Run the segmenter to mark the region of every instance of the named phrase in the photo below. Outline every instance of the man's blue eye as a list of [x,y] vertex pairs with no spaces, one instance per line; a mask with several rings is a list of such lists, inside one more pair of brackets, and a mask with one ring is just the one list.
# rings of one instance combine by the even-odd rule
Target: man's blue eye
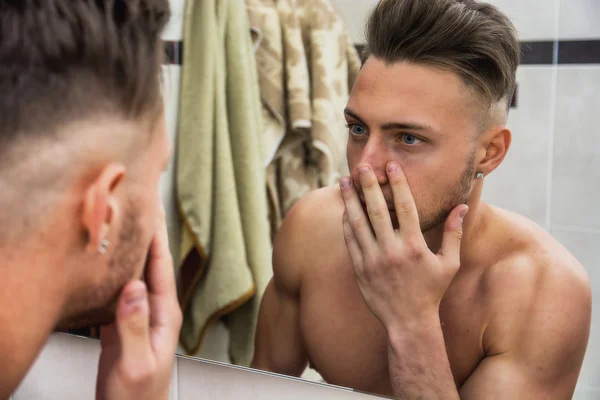
[[410,145],[413,145],[419,142],[420,140],[420,139],[413,135],[405,134],[403,136],[402,134],[402,139],[403,143]]
[[357,124],[352,124],[354,125],[350,125],[350,130],[352,134],[357,135],[363,135],[366,131],[366,129],[364,127],[364,126]]

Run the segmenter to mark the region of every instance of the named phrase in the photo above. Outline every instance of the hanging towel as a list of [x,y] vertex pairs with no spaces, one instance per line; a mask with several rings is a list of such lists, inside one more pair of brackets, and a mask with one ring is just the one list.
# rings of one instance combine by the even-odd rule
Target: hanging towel
[[185,56],[182,68],[178,145],[177,190],[183,224],[181,257],[178,270],[178,284],[184,319],[181,335],[181,345],[188,354],[197,354],[209,325],[226,315],[230,331],[230,353],[233,363],[248,365],[253,353],[254,333],[261,296],[272,274],[270,236],[265,189],[266,182],[263,155],[261,114],[258,81],[248,20],[244,7],[240,7],[239,0],[187,0],[184,33]]

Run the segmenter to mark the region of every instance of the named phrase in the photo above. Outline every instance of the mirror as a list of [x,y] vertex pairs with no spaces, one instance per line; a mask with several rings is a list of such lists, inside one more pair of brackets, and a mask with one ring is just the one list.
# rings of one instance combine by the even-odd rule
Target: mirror
[[[392,396],[387,333],[380,319],[365,301],[344,238],[342,219],[344,207],[337,181],[363,163],[371,164],[382,183],[386,181],[381,161],[398,160],[403,166],[417,205],[421,226],[435,253],[441,245],[435,235],[453,207],[467,200],[477,207],[477,198],[498,208],[483,206],[468,212],[486,214],[490,224],[465,237],[478,245],[463,246],[463,263],[442,298],[438,317],[446,351],[432,365],[447,363],[457,387],[473,390],[488,378],[473,374],[490,355],[502,353],[489,339],[520,334],[532,349],[535,341],[525,333],[503,330],[513,324],[541,330],[541,321],[529,326],[521,319],[495,320],[498,313],[515,314],[523,293],[529,293],[520,269],[511,269],[524,246],[532,252],[551,251],[557,264],[569,258],[559,247],[559,242],[587,268],[593,268],[600,258],[597,248],[600,216],[595,205],[600,201],[599,150],[595,119],[600,86],[600,32],[594,22],[600,15],[600,4],[534,1],[489,0],[512,19],[519,33],[522,52],[506,126],[512,131],[512,144],[502,121],[505,109],[490,112],[496,131],[487,130],[470,141],[456,134],[476,126],[457,74],[410,65],[365,64],[362,69],[358,56],[365,42],[364,23],[377,1],[328,0],[278,3],[247,0],[245,11],[215,0],[188,4],[172,1],[174,19],[165,35],[169,65],[164,68],[167,123],[177,151],[161,187],[168,213],[171,248],[177,262],[177,278],[185,320],[181,338],[180,354],[286,374],[384,396]],[[597,388],[594,378],[600,371],[588,355],[579,380],[582,397],[587,387]],[[549,294],[529,305],[550,304],[549,317],[564,318]],[[588,336],[574,332],[581,346],[570,348],[579,366]],[[230,18],[226,38],[215,37],[220,21],[216,16]],[[216,79],[199,85],[200,74],[191,70],[212,71]],[[562,391],[574,386],[578,370],[560,385]],[[247,41],[239,40],[247,32],[246,17],[252,30]],[[500,208],[531,219],[526,222]],[[591,335],[590,350],[600,343]],[[584,315],[575,323],[586,327]],[[478,176],[483,168],[485,188]],[[246,61],[256,60],[256,71]],[[539,313],[522,318],[541,318]]]

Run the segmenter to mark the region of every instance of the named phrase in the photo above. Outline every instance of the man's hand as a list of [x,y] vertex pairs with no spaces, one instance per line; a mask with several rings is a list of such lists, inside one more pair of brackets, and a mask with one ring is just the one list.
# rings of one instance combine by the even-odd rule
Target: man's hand
[[414,326],[433,316],[437,318],[442,297],[460,266],[460,249],[463,219],[469,207],[460,204],[450,214],[445,224],[443,239],[439,254],[434,254],[429,250],[421,231],[417,209],[404,173],[397,163],[392,162],[387,165],[387,173],[393,195],[395,209],[400,229],[394,231],[389,210],[374,172],[370,166],[359,166],[360,181],[368,211],[368,218],[365,214],[351,179],[345,177],[340,184],[346,210],[343,221],[345,241],[350,254],[360,290],[367,305],[389,331],[391,326]]
[[101,331],[102,354],[100,358],[97,385],[97,399],[108,400],[141,399],[139,400],[167,399],[177,343],[182,322],[182,314],[177,300],[172,257],[169,250],[164,211],[161,207],[157,231],[151,245],[146,268],[148,287],[141,281],[132,281],[123,288],[117,307],[115,324],[103,327]]

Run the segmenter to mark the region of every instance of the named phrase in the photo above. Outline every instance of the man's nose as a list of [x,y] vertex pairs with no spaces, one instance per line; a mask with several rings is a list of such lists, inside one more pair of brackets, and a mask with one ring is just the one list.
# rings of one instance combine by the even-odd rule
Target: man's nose
[[352,172],[352,177],[355,182],[360,182],[359,168],[365,165],[369,165],[374,172],[380,185],[386,184],[388,180],[386,172],[386,164],[390,161],[387,152],[380,146],[375,143],[374,144],[368,143],[364,148],[359,162]]

